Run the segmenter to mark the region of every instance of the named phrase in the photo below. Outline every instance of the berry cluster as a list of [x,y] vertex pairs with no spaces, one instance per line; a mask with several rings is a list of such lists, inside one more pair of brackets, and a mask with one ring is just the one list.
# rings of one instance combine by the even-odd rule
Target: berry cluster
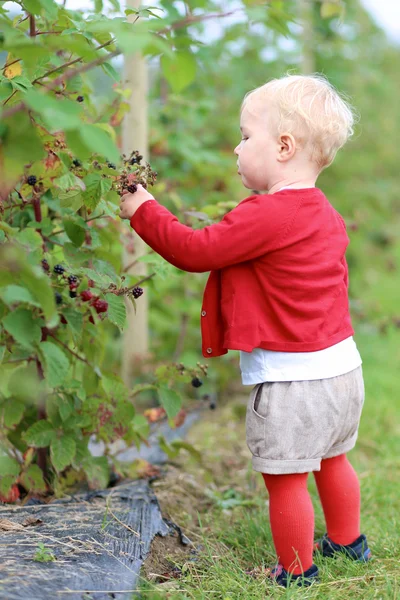
[[[153,171],[147,162],[146,165],[142,165],[143,156],[137,151],[133,151],[129,157],[123,154],[123,167],[120,175],[116,181],[114,187],[119,195],[122,195],[123,190],[128,190],[129,193],[135,193],[137,190],[137,185],[140,184],[147,190],[148,185],[154,185],[157,177],[157,172]],[[135,170],[131,171],[133,166],[135,166]]]
[[37,177],[34,175],[29,175],[27,179],[27,184],[31,186],[35,186],[37,182]]

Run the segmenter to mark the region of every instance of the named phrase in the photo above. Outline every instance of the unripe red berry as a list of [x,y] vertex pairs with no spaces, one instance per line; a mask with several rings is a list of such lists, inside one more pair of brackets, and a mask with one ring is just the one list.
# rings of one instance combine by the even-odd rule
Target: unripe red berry
[[106,312],[108,308],[108,303],[105,301],[100,299],[96,299],[96,300],[93,304],[94,307],[97,313],[99,313]]
[[93,297],[93,295],[91,291],[89,290],[83,290],[80,295],[83,301],[86,301],[84,302],[91,300]]

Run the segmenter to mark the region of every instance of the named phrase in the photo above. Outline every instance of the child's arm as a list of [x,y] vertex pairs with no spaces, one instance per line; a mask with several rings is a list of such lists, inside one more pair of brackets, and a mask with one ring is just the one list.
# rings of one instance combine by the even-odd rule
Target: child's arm
[[292,202],[275,200],[273,196],[263,195],[251,196],[240,203],[218,223],[196,230],[181,224],[173,214],[160,204],[144,189],[138,188],[138,192],[126,195],[121,203],[121,218],[130,218],[130,224],[146,243],[169,262],[180,269],[191,272],[204,272],[223,268],[241,262],[248,261],[278,248],[288,233],[301,203],[301,197]]

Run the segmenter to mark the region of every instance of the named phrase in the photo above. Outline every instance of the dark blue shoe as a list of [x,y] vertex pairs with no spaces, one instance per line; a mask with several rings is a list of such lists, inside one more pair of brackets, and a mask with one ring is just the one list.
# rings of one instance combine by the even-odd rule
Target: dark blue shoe
[[326,557],[333,557],[339,553],[343,553],[353,560],[361,562],[366,562],[372,559],[372,554],[370,549],[369,549],[366,537],[363,533],[352,543],[347,545],[335,544],[328,536],[326,532],[323,537],[315,542],[314,547],[314,552],[319,553]]
[[300,574],[296,575],[289,573],[280,564],[272,570],[270,576],[271,580],[282,586],[287,587],[292,583],[299,587],[307,587],[319,581],[319,572],[318,567],[314,564],[306,571]]
[[307,587],[319,581],[319,574],[318,567],[314,564],[306,571],[298,575],[294,575],[286,571],[280,563],[275,568],[256,568],[246,572],[246,574],[256,578],[260,576],[268,577],[271,581],[276,583],[287,588],[291,583],[300,587],[303,586]]

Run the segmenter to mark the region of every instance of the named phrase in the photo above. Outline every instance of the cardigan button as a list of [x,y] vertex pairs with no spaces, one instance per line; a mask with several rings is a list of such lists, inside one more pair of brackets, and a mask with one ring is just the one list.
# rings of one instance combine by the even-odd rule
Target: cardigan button
[[206,352],[209,354],[213,353],[212,352],[212,348],[207,348]]
[[204,310],[202,310],[201,315],[202,316],[204,316],[202,317],[206,316],[206,311]]

